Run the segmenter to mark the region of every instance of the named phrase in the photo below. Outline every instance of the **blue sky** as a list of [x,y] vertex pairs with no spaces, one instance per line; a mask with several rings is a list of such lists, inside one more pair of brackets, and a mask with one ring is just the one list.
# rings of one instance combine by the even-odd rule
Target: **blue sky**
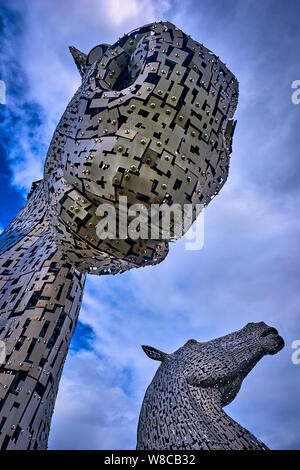
[[0,227],[5,227],[23,204],[31,182],[41,177],[44,159],[54,129],[68,102],[80,84],[80,78],[67,47],[71,44],[85,52],[100,43],[113,43],[123,33],[152,21],[169,20],[220,56],[240,81],[240,94],[229,178],[223,189],[205,211],[205,242],[202,251],[186,251],[183,239],[172,245],[167,259],[158,266],[145,268],[112,277],[90,277],[87,282],[80,319],[64,369],[53,419],[49,443],[49,449],[131,449],[135,447],[137,419],[144,393],[158,365],[145,356],[139,345],[149,344],[167,352],[173,351],[191,337],[203,341],[240,329],[249,321],[263,321],[277,328],[287,344],[278,355],[264,357],[246,379],[238,396],[226,409],[230,415],[273,449],[300,449],[299,416],[300,365],[291,363],[292,341],[300,339],[299,238],[300,232],[299,209],[300,194],[299,133],[300,105],[291,104],[292,81],[300,79],[299,51],[300,39],[300,3],[296,0],[216,0],[212,1],[168,0],[64,0],[12,0],[9,4],[1,0],[0,80],[7,82],[7,105],[0,105]]

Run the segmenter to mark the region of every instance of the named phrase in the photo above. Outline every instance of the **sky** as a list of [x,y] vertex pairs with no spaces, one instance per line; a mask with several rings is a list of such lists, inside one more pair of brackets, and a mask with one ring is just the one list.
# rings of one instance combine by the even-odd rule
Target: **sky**
[[240,92],[229,178],[222,190],[205,211],[205,239],[203,249],[196,251],[186,251],[184,239],[172,244],[167,258],[159,265],[131,271],[117,276],[88,277],[79,320],[63,372],[51,427],[49,449],[135,449],[138,417],[144,394],[159,364],[144,355],[140,345],[147,344],[171,353],[191,338],[204,341],[238,330],[251,321],[262,321],[277,328],[285,341],[285,348],[274,356],[265,356],[245,379],[237,398],[224,410],[272,449],[300,449],[300,366],[292,362],[292,343],[300,338],[299,240],[300,232],[299,208],[300,196],[299,128],[300,106],[291,102],[292,82],[300,79],[299,47],[300,43],[300,2],[296,0],[95,0],[12,0],[8,2],[0,0],[0,79],[6,82],[6,104],[0,106],[0,230],[8,224],[23,205],[32,182],[41,178],[44,160],[51,137],[61,115],[80,83],[80,77],[68,49],[70,44],[86,53],[99,43],[113,43],[125,32],[153,21],[170,21],[210,49],[223,60],[239,80]]

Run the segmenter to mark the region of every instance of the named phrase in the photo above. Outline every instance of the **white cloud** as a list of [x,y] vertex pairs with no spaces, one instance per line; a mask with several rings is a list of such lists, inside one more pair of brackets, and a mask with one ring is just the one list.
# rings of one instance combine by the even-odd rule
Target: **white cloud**
[[128,0],[124,2],[124,0],[110,0],[104,2],[101,6],[100,10],[101,10],[109,21],[111,25],[114,25],[114,27],[119,27],[125,23],[130,23],[134,20],[143,18],[144,23],[154,21],[156,16],[156,12],[155,3],[147,0]]
[[135,448],[135,430],[139,407],[133,396],[127,396],[117,384],[111,385],[111,373],[109,363],[102,364],[101,360],[92,352],[80,352],[76,354],[70,353],[68,357],[66,367],[69,372],[65,377],[61,384],[52,425],[52,431],[49,442],[49,448],[62,449],[102,449]]

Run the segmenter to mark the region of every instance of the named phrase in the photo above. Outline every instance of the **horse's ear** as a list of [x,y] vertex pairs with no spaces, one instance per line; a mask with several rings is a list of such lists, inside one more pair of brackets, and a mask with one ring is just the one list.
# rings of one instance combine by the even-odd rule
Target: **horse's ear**
[[155,360],[162,361],[167,358],[167,354],[155,348],[150,346],[142,345],[142,348],[147,356],[152,359]]
[[194,339],[192,339],[188,340],[185,344],[186,345],[194,344],[198,343],[198,341]]
[[82,78],[86,70],[86,65],[87,55],[83,53],[74,47],[73,46],[69,46],[70,53],[71,53],[79,72]]

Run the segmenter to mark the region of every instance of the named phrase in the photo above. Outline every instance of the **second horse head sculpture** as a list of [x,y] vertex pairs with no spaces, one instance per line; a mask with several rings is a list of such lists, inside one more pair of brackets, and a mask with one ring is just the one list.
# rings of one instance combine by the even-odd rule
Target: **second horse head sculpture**
[[244,379],[262,357],[267,354],[276,354],[285,344],[275,328],[269,327],[263,322],[250,323],[240,330],[222,337],[202,343],[192,339],[188,341],[174,353],[167,354],[148,346],[143,346],[145,353],[152,359],[162,362],[146,392],[142,406],[139,420],[137,449],[156,450],[218,450],[267,449],[266,445],[237,423],[224,412],[223,407],[229,404],[236,396]]

